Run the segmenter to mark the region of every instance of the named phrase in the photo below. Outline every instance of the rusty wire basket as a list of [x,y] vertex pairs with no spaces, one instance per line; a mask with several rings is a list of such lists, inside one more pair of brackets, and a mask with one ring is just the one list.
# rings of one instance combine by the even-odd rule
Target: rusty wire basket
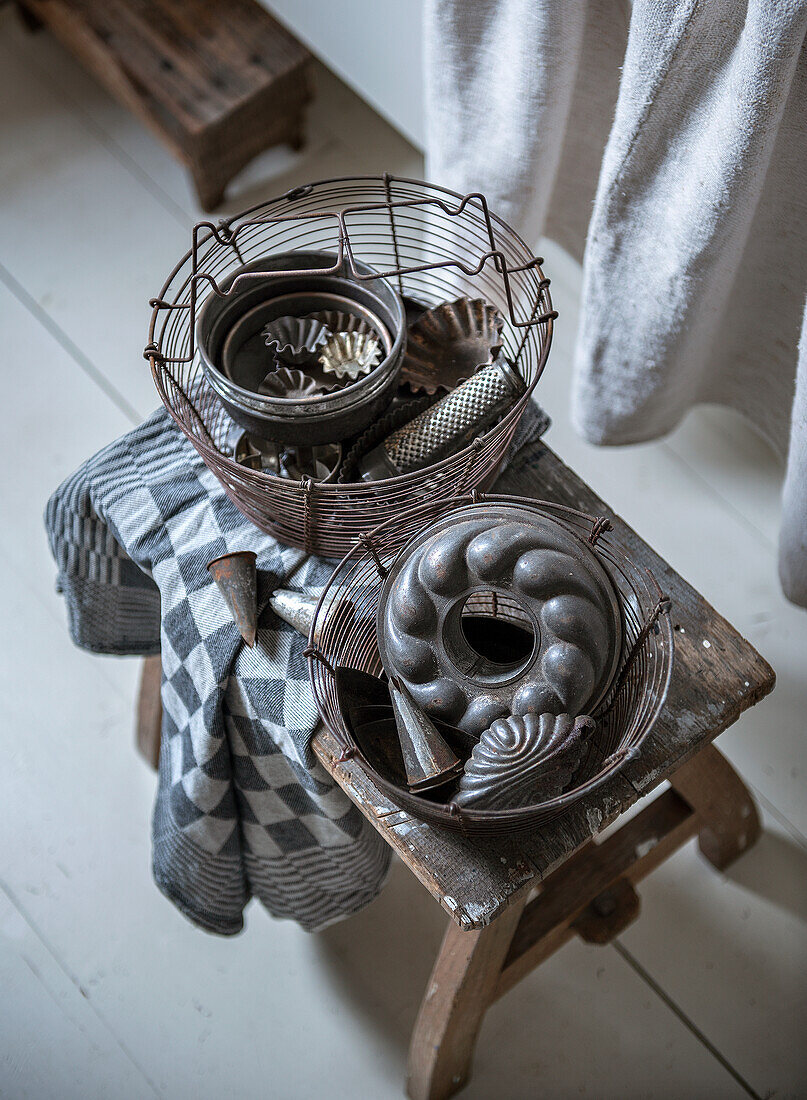
[[[511,496],[474,494],[425,504],[365,535],[340,562],[322,594],[309,635],[309,672],[319,715],[347,753],[358,756],[375,783],[404,809],[427,822],[470,834],[491,835],[534,830],[562,814],[582,798],[592,794],[638,752],[662,710],[672,672],[673,636],[668,603],[651,572],[637,568],[619,544],[607,536],[608,525],[602,519],[550,502]],[[593,548],[615,587],[622,617],[623,635],[617,670],[611,685],[593,715],[597,724],[571,789],[548,801],[517,809],[481,810],[440,803],[397,786],[380,774],[362,755],[340,712],[332,670],[342,664],[380,677],[383,673],[376,633],[376,613],[385,575],[406,543],[447,512],[468,504],[514,504],[555,520]],[[490,611],[519,625],[519,610],[501,602]]]
[[[385,175],[325,180],[307,184],[218,223],[202,222],[194,227],[191,248],[179,261],[154,300],[146,352],[162,402],[239,509],[259,528],[286,543],[326,556],[341,557],[353,546],[356,536],[410,510],[424,500],[491,485],[548,356],[555,315],[540,260],[505,222],[489,211],[482,194],[461,195],[432,184]],[[499,310],[504,319],[502,354],[526,383],[526,391],[502,420],[472,444],[440,462],[411,473],[368,484],[321,484],[304,477],[299,483],[241,465],[230,455],[227,439],[233,423],[206,380],[195,344],[195,324],[201,304],[239,267],[264,256],[290,251],[328,251],[336,255],[335,267],[321,274],[346,272],[359,281],[382,277],[391,281],[401,295],[425,307],[462,295],[482,297]],[[375,275],[362,274],[361,264],[369,265]],[[230,290],[252,277],[244,274]]]

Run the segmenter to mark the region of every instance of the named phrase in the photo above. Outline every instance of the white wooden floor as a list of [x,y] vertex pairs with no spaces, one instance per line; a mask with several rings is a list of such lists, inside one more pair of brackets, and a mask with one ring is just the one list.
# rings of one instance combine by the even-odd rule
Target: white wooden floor
[[[196,931],[163,900],[149,878],[149,816],[156,779],[132,752],[132,715],[137,663],[85,655],[70,646],[40,518],[47,495],[84,457],[151,411],[157,401],[141,351],[146,340],[147,302],[187,243],[197,212],[183,173],[141,126],[112,102],[46,35],[27,37],[7,10],[0,19],[0,298],[5,416],[0,441],[0,561],[2,716],[0,782],[0,1096],[94,1100],[142,1097],[394,1098],[401,1095],[407,1039],[443,924],[438,908],[400,867],[381,898],[355,919],[314,938],[251,907],[246,933],[232,942]],[[568,422],[569,369],[580,274],[550,243],[545,245],[559,316],[556,343],[538,396],[555,418],[550,443],[756,644],[778,671],[778,690],[720,739],[720,746],[753,786],[763,808],[765,836],[724,878],[713,872],[689,845],[642,886],[642,918],[611,948],[570,944],[492,1010],[482,1031],[469,1098],[806,1097],[807,805],[804,800],[807,615],[783,601],[775,571],[780,471],[768,452],[733,415],[701,410],[665,442],[614,451],[597,451],[575,439]],[[249,168],[234,190],[231,209],[319,176],[383,171],[418,175],[420,154],[323,70],[305,152],[271,152]]]

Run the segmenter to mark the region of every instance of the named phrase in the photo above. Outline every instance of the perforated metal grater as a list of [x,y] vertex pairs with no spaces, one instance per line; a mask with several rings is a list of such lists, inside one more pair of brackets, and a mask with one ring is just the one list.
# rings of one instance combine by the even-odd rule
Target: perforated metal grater
[[506,362],[496,362],[479,371],[434,405],[397,430],[364,457],[358,467],[363,481],[375,481],[407,473],[437,462],[459,450],[508,411],[525,390],[525,383]]

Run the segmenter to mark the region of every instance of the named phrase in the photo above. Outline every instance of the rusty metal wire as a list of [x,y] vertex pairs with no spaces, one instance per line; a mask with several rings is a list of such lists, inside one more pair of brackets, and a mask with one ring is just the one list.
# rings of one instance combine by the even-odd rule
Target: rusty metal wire
[[[418,506],[423,499],[446,497],[460,485],[467,490],[492,484],[520,418],[545,365],[550,347],[555,314],[540,261],[509,226],[490,212],[482,194],[461,195],[432,184],[385,175],[324,180],[308,184],[219,223],[201,222],[194,228],[191,249],[180,259],[152,304],[152,314],[145,352],[162,402],[241,511],[261,529],[285,542],[328,557],[341,557],[351,548],[357,535]],[[504,316],[503,354],[528,385],[526,391],[508,414],[476,443],[425,469],[376,483],[303,485],[235,463],[225,443],[232,423],[204,377],[194,343],[196,314],[207,294],[221,294],[220,283],[238,267],[263,255],[292,250],[329,250],[359,281],[371,278],[357,270],[357,263],[369,264],[379,277],[394,278],[401,293],[427,307],[461,295],[484,298]],[[234,284],[257,277],[246,273]]]
[[[672,669],[673,636],[668,603],[651,572],[638,568],[618,543],[607,537],[604,520],[551,502],[501,495],[475,493],[426,503],[364,535],[338,564],[322,595],[311,628],[310,639],[317,638],[317,646],[308,651],[309,671],[316,703],[322,719],[346,751],[361,756],[339,711],[332,669],[343,664],[378,676],[383,673],[377,642],[376,615],[383,577],[408,541],[447,512],[466,505],[514,503],[559,521],[594,550],[615,586],[623,619],[623,639],[618,668],[611,687],[594,715],[598,725],[571,790],[542,804],[512,810],[482,811],[441,804],[394,786],[361,758],[373,781],[403,808],[428,822],[471,834],[490,835],[533,830],[562,815],[580,799],[588,797],[634,757],[659,716],[667,693]],[[501,599],[486,611],[518,624],[521,610]]]

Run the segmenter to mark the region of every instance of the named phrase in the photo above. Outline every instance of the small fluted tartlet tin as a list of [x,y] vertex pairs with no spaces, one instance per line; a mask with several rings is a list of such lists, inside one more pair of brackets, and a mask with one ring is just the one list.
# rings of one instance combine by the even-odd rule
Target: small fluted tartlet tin
[[288,316],[278,318],[268,323],[261,332],[265,345],[277,359],[287,366],[302,366],[315,357],[319,348],[327,341],[329,334],[326,325],[314,318],[306,318]]
[[416,392],[434,393],[441,389],[449,391],[468,379],[481,367],[491,364],[502,346],[503,319],[499,311],[482,299],[463,298],[442,302],[419,315],[408,328],[407,347],[402,370],[402,379]]
[[338,310],[326,310],[311,315],[310,320],[318,322],[323,325],[329,335],[351,332],[364,333],[373,333],[373,327],[365,318],[357,314]]
[[[318,379],[311,376],[302,370],[288,367],[281,367],[267,373],[258,389],[258,393],[274,398],[283,398],[300,401],[316,398],[329,391]],[[329,389],[336,389],[332,385]]]
[[379,362],[381,357],[381,346],[379,338],[374,333],[353,331],[336,331],[322,347],[318,359],[323,371],[338,379],[348,379],[352,382],[370,373]]

